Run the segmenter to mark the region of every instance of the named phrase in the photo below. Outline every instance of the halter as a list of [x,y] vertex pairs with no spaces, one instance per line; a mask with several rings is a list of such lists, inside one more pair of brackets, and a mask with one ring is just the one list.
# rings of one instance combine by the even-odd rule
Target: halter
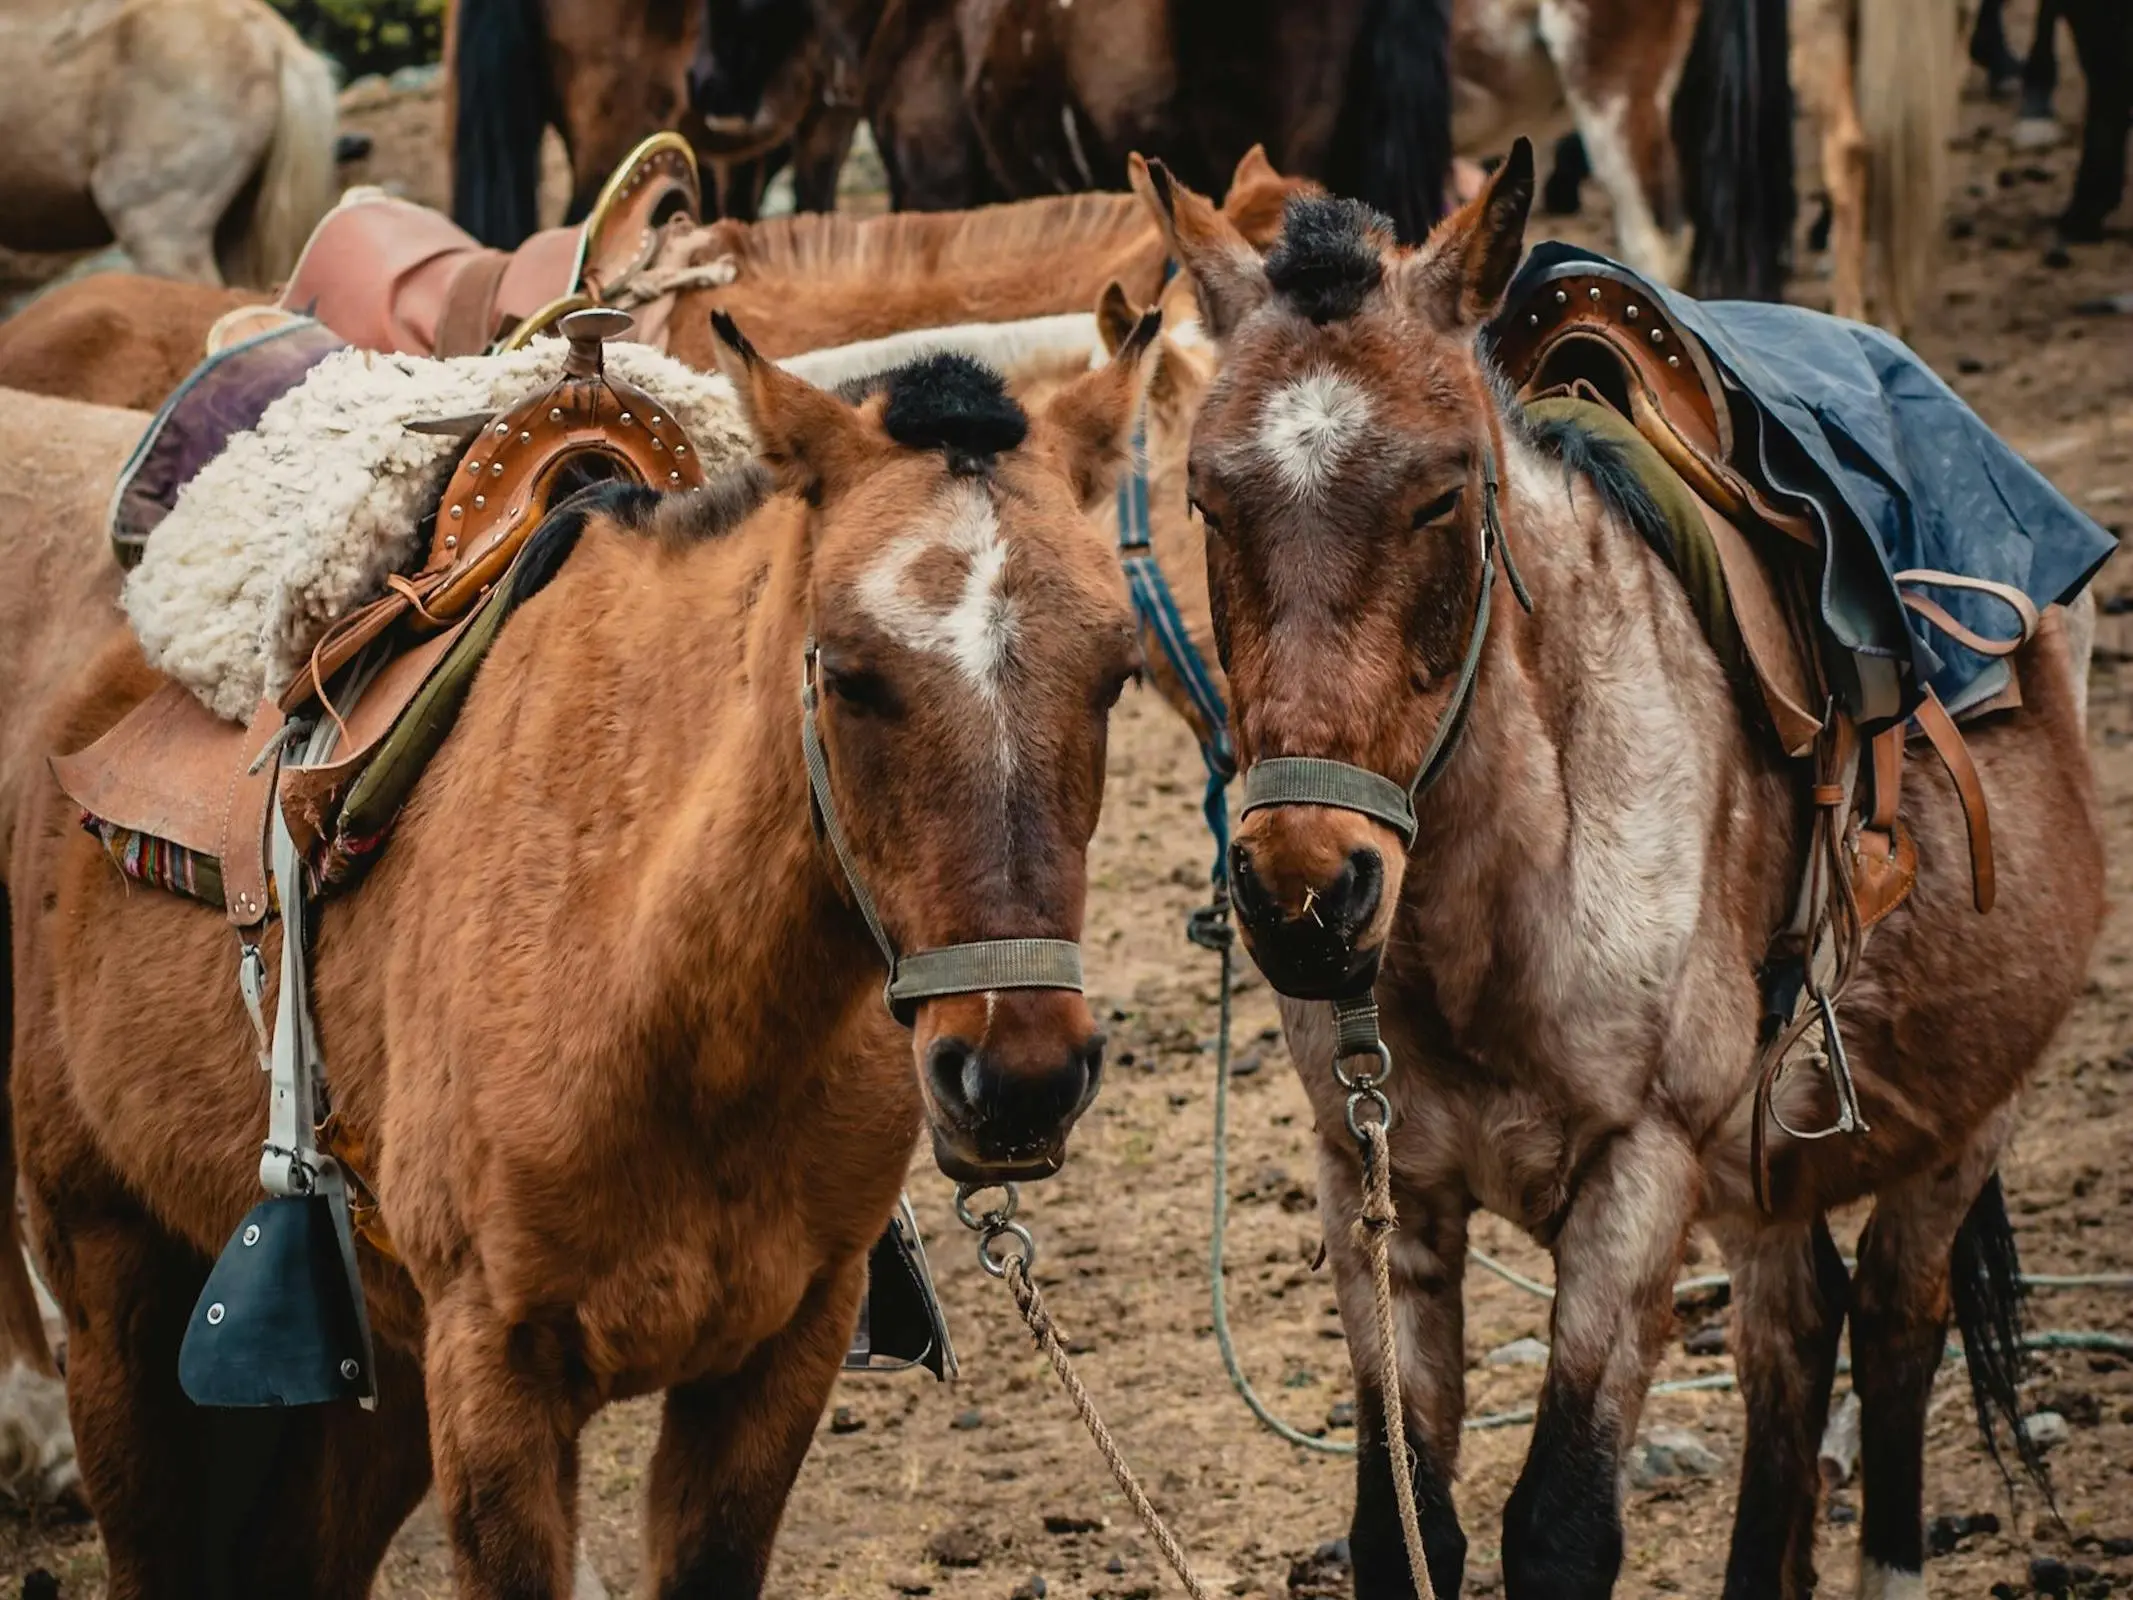
[[1054,989],[1084,992],[1081,952],[1077,942],[1043,938],[973,941],[900,956],[860,875],[833,804],[826,758],[818,727],[818,649],[811,635],[804,648],[802,691],[802,743],[814,811],[844,873],[853,898],[888,968],[884,999],[892,1016],[908,1028],[913,1024],[918,1002],[941,997],[1016,989]]
[[1458,745],[1470,709],[1488,628],[1498,558],[1520,607],[1530,612],[1532,604],[1505,540],[1498,513],[1498,480],[1493,453],[1485,448],[1482,461],[1484,496],[1479,537],[1480,577],[1470,634],[1450,705],[1439,722],[1413,778],[1405,787],[1377,773],[1342,761],[1316,757],[1277,757],[1253,763],[1245,774],[1244,816],[1260,808],[1287,805],[1329,806],[1357,812],[1392,827],[1410,847],[1417,832],[1416,800],[1439,780]]

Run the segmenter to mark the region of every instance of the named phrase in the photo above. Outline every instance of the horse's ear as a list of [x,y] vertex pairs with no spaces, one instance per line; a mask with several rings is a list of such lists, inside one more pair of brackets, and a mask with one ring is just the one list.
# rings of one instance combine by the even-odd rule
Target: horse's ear
[[1113,492],[1125,464],[1160,345],[1161,311],[1152,309],[1141,315],[1105,365],[1069,382],[1046,404],[1039,417],[1041,432],[1084,507],[1092,510]]
[[1475,328],[1496,309],[1522,256],[1524,229],[1533,194],[1534,165],[1531,142],[1521,136],[1479,195],[1437,225],[1426,241],[1398,267],[1398,286],[1416,312],[1447,332],[1458,333]]
[[781,489],[796,490],[816,500],[832,495],[859,475],[871,451],[868,431],[855,410],[839,398],[763,359],[729,315],[720,310],[712,313],[715,355],[720,371],[732,385],[763,462],[771,469]]
[[1113,278],[1106,286],[1099,300],[1095,313],[1098,331],[1107,353],[1114,356],[1139,323],[1143,312],[1133,305],[1121,282]]
[[1239,160],[1233,173],[1230,188],[1231,193],[1256,185],[1282,182],[1281,177],[1268,157],[1263,143],[1255,143]]
[[1154,216],[1173,258],[1187,270],[1198,292],[1204,325],[1215,340],[1225,339],[1242,320],[1266,300],[1271,292],[1261,259],[1231,221],[1207,199],[1177,181],[1160,161],[1147,161],[1136,153],[1129,158],[1129,182]]

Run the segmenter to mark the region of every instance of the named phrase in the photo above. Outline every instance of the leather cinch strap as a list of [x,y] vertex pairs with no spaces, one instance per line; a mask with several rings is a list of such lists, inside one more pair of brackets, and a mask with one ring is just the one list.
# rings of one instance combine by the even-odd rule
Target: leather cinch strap
[[900,956],[861,877],[833,805],[826,758],[817,723],[816,647],[811,637],[806,644],[802,689],[802,743],[813,804],[857,906],[889,969],[884,998],[893,1016],[908,1027],[920,1001],[954,995],[1016,989],[1085,990],[1081,952],[1076,942],[1044,938],[974,941]]
[[1424,753],[1413,780],[1404,789],[1395,781],[1349,763],[1317,757],[1277,757],[1254,762],[1245,775],[1244,816],[1263,807],[1282,805],[1320,805],[1350,810],[1384,823],[1399,833],[1404,844],[1412,845],[1416,830],[1415,800],[1436,782],[1455,750],[1470,707],[1488,630],[1498,558],[1519,605],[1530,612],[1531,603],[1502,534],[1498,505],[1498,478],[1492,452],[1483,455],[1484,497],[1478,543],[1480,574],[1470,635],[1450,701]]

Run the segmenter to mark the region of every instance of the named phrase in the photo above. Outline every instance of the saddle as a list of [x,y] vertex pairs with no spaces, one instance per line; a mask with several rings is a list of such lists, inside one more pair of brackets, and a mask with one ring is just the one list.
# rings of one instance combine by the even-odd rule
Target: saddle
[[[682,137],[669,131],[645,140],[612,174],[583,225],[543,230],[509,253],[483,246],[443,214],[370,188],[352,190],[316,227],[278,301],[278,308],[315,318],[357,348],[449,357],[519,347],[572,311],[609,304],[651,267],[668,238],[697,224],[702,205],[694,152]],[[637,337],[663,348],[670,296],[647,300]]]
[[[1894,655],[1864,651],[1833,635],[1822,600],[1832,573],[1843,571],[1848,523],[1833,507],[1774,479],[1754,398],[1728,380],[1700,341],[1649,288],[1625,272],[1590,258],[1528,284],[1492,325],[1496,359],[1532,416],[1565,418],[1610,441],[1634,469],[1672,527],[1671,547],[1660,551],[1682,580],[1716,651],[1775,749],[1799,766],[1813,823],[1793,919],[1773,938],[1763,973],[1766,1008],[1755,1134],[1758,1194],[1770,1204],[1764,1133],[1776,1084],[1806,1034],[1821,1034],[1808,1059],[1828,1073],[1836,1113],[1831,1128],[1787,1131],[1801,1138],[1865,1129],[1836,1025],[1836,1004],[1871,930],[1902,903],[1917,881],[1918,846],[1901,817],[1901,774],[1909,746],[1923,738],[1948,770],[1967,821],[1975,909],[1989,913],[1996,893],[1992,841],[1984,791],[1956,721],[1930,685],[1908,683]],[[1978,654],[2004,661],[2037,633],[2042,619],[2030,597],[2012,586],[1946,572],[1910,569],[1893,574],[1902,605]],[[1951,587],[1991,595],[2018,619],[2014,638],[1990,639],[1964,626],[1924,590]],[[1966,708],[1966,719],[2020,704],[2020,681],[2009,671],[2004,688]]]

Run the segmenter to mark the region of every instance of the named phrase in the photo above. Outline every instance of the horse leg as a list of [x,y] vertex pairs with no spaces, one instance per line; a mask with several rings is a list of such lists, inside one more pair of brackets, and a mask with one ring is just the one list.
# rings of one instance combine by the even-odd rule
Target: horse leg
[[2066,10],[2087,86],[2083,149],[2069,205],[2057,224],[2062,237],[2079,243],[2101,240],[2105,218],[2118,204],[2125,188],[2128,121],[2133,112],[2133,29],[2117,0],[2068,0]]
[[2054,103],[2057,87],[2056,26],[2064,7],[2056,0],[2041,0],[2029,52],[2020,66],[2021,97],[2019,104],[2017,128],[2024,123],[2044,123],[2056,134]]
[[[1464,1412],[1463,1275],[1467,1232],[1464,1208],[1456,1202],[1436,1205],[1400,1192],[1394,1180],[1401,1225],[1391,1251],[1391,1276],[1402,1336],[1398,1372],[1405,1421],[1403,1447],[1413,1460],[1412,1483],[1432,1586],[1441,1597],[1459,1594],[1467,1546],[1452,1494]],[[1360,1205],[1360,1171],[1352,1141],[1342,1129],[1321,1148],[1320,1191],[1326,1241],[1356,1383],[1357,1487],[1350,1542],[1357,1600],[1408,1600],[1416,1593],[1398,1514],[1384,1411],[1384,1355],[1378,1327],[1373,1270],[1354,1234]]]
[[1653,1367],[1674,1324],[1672,1289],[1702,1188],[1695,1152],[1678,1130],[1648,1119],[1619,1135],[1588,1161],[1556,1241],[1557,1287],[1549,1364],[1527,1461],[1505,1509],[1503,1542],[1506,1591],[1511,1600],[1602,1600],[1611,1594],[1624,1556],[1618,1476],[1634,1435]]
[[1849,1278],[1823,1218],[1808,1225],[1742,1223],[1720,1231],[1732,1277],[1734,1358],[1747,1414],[1747,1434],[1723,1600],[1809,1600],[1815,1590],[1814,1551],[1820,1484],[1818,1460],[1849,1293]]
[[1694,30],[1695,8],[1679,3],[1640,9],[1616,27],[1598,21],[1592,7],[1561,0],[1541,0],[1538,23],[1562,82],[1591,171],[1611,196],[1618,243],[1628,263],[1645,276],[1670,286],[1682,281],[1687,263],[1679,165],[1671,136],[1671,101]]
[[82,1483],[104,1539],[109,1600],[198,1593],[207,1552],[202,1536],[199,1413],[183,1395],[177,1383],[178,1349],[209,1263],[169,1238],[122,1193],[116,1181],[96,1182],[96,1158],[83,1144],[78,1160],[48,1170],[67,1173],[68,1194],[33,1193],[33,1225],[44,1246],[47,1272],[69,1326],[68,1401]]
[[576,1504],[577,1433],[589,1408],[571,1380],[579,1367],[565,1328],[541,1321],[509,1322],[490,1300],[476,1268],[451,1285],[429,1308],[426,1364],[432,1457],[462,1600],[561,1600],[572,1591]]
[[1848,0],[1794,0],[1792,70],[1803,110],[1812,116],[1819,133],[1821,158],[1831,215],[1832,309],[1840,316],[1862,321],[1866,314],[1864,285],[1868,154],[1855,96],[1851,15]]
[[1957,1157],[1880,1192],[1859,1246],[1850,1324],[1854,1388],[1860,1399],[1862,1504],[1858,1593],[1862,1600],[1924,1600],[1923,1454],[1925,1426],[1933,1381],[1942,1364],[1951,1308],[1950,1251],[1970,1207],[1992,1171],[2012,1124],[2011,1110],[1990,1120]]
[[842,1364],[866,1285],[866,1259],[863,1255],[813,1285],[792,1321],[753,1352],[737,1372],[670,1388],[650,1475],[648,1529],[654,1592],[665,1599],[752,1600],[761,1593],[776,1532],[789,1494]]

